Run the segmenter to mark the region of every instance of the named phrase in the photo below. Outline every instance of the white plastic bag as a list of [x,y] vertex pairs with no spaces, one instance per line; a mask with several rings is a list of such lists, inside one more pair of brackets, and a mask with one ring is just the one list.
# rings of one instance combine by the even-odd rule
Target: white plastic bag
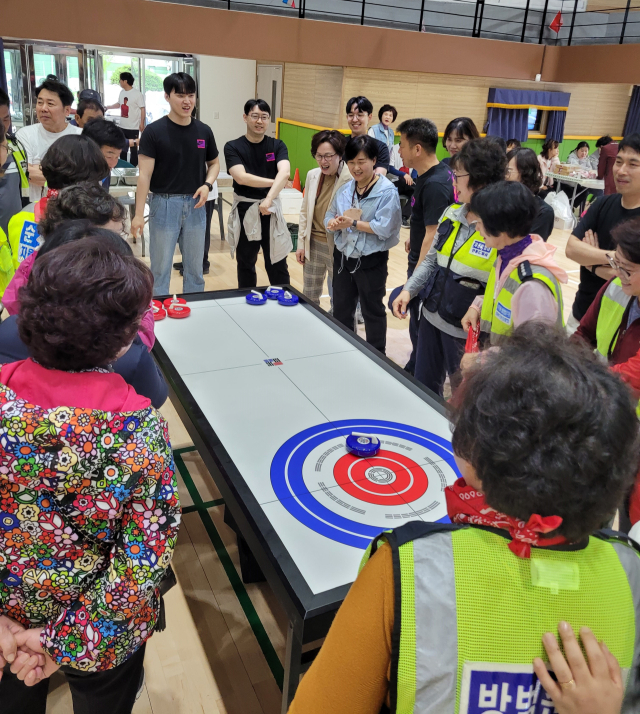
[[575,224],[575,218],[571,209],[569,198],[566,193],[561,191],[559,192],[549,192],[544,200],[553,208],[555,217],[559,221],[563,222],[568,227],[573,228]]

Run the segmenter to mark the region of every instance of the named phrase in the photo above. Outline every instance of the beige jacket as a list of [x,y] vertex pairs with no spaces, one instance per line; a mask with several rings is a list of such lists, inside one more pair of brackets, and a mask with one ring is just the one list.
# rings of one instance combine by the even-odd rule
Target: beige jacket
[[[258,241],[262,239],[261,217],[259,206],[263,199],[253,199],[237,195],[234,191],[232,208],[228,219],[227,232],[227,241],[233,259],[238,243],[242,227],[244,227],[248,241]],[[272,200],[270,223],[270,259],[273,264],[285,258],[293,248],[292,240],[282,210],[281,198],[277,197]],[[238,208],[238,203],[250,203],[242,221],[240,219]]]
[[[321,174],[321,169],[317,168],[309,171],[306,178],[305,191],[300,212],[298,238],[298,249],[304,247],[305,251],[305,258],[310,258],[310,241],[316,197]],[[331,197],[330,205],[339,188],[352,179],[352,177],[346,163],[342,162],[338,170],[338,177],[334,185]],[[327,232],[327,239],[329,250],[329,255],[333,255],[334,243],[333,234]]]

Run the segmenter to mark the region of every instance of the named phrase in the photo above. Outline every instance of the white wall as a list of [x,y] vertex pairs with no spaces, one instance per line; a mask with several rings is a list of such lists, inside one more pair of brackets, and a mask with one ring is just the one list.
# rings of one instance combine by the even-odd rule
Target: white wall
[[223,153],[224,145],[227,141],[235,139],[246,133],[246,126],[243,120],[243,106],[248,99],[255,97],[256,77],[256,61],[201,55],[196,55],[199,62],[199,86],[200,120],[209,125],[213,131],[220,155],[221,170],[226,170]]

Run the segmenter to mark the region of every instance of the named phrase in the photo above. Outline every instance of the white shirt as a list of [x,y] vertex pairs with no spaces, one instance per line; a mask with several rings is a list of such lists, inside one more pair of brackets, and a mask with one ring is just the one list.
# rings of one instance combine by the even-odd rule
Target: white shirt
[[[67,124],[63,131],[56,133],[48,132],[41,123],[31,125],[25,126],[17,131],[16,136],[26,149],[28,163],[38,165],[51,145],[61,137],[69,135],[82,134],[81,128]],[[30,188],[29,197],[31,202],[38,201],[46,192],[46,188],[34,185],[30,183]]]
[[[135,88],[128,90],[122,90],[119,96],[119,100],[121,115],[119,125],[122,129],[133,130],[140,130],[141,109],[145,106],[145,101],[141,92]],[[128,116],[124,116],[122,112],[125,97],[127,100]]]

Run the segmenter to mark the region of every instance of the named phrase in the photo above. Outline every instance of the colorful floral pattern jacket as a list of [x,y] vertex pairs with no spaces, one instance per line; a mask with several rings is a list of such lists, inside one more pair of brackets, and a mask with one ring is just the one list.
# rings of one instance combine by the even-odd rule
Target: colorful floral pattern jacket
[[138,649],[153,633],[160,611],[159,585],[171,560],[180,521],[180,507],[167,424],[157,410],[150,408],[124,414],[69,407],[44,409],[19,398],[7,387],[0,384],[0,612],[28,627],[43,626],[42,645],[56,662],[85,671],[100,671],[119,665]]

